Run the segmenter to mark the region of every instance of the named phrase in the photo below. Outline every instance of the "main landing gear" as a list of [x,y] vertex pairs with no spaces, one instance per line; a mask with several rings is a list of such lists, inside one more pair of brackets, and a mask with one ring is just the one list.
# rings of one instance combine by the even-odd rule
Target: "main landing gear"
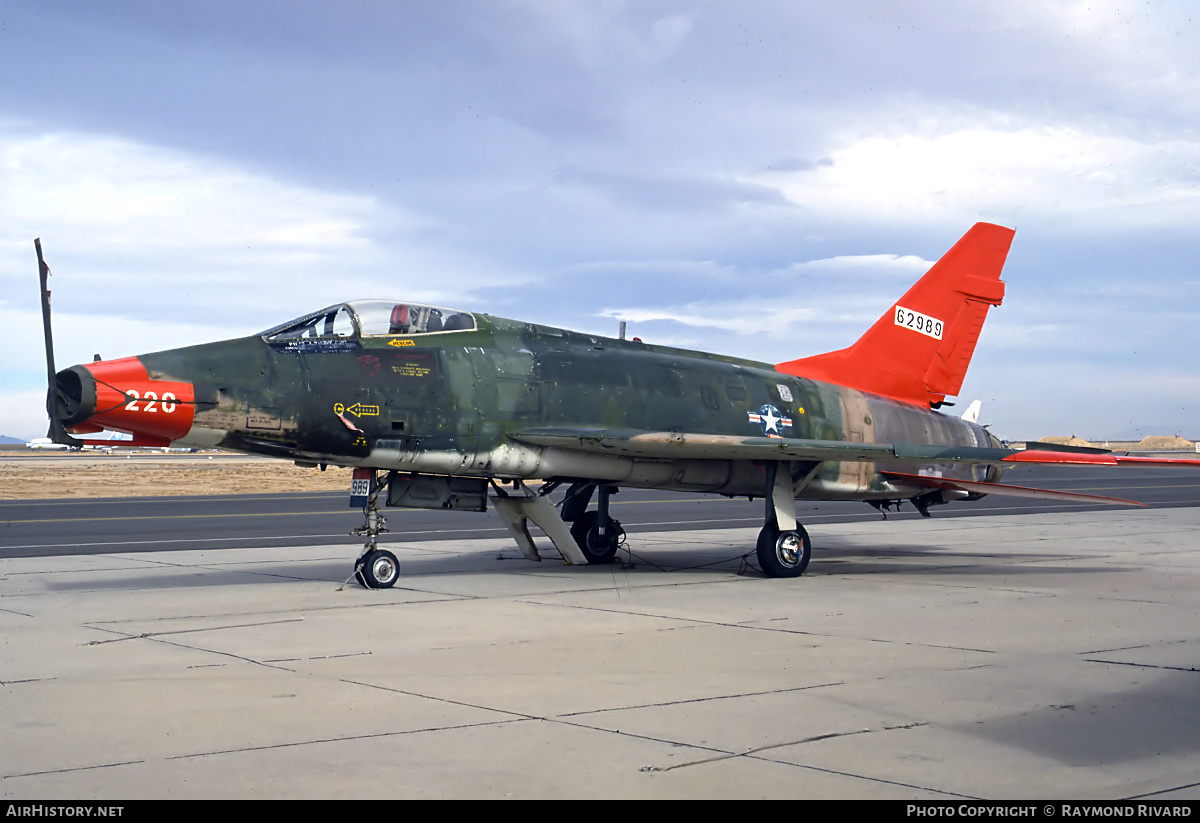
[[770,462],[765,465],[767,476],[765,503],[765,523],[757,539],[756,552],[762,572],[769,577],[785,578],[801,576],[806,569],[811,557],[811,541],[805,529],[795,521],[795,495],[798,483],[805,485],[815,472],[819,464],[801,464],[799,477],[793,474],[791,463]]
[[794,530],[782,531],[765,525],[759,534],[756,547],[757,558],[764,573],[770,577],[795,577],[801,575],[806,569],[811,557],[811,541],[805,529],[798,524]]
[[[498,495],[491,500],[525,558],[539,562],[541,558],[528,529],[528,523],[533,522],[547,535],[566,561],[573,565],[611,563],[626,535],[620,523],[609,516],[609,498],[617,491],[616,487],[589,481],[572,482],[558,510],[548,496],[561,482],[552,480],[535,492],[521,481],[513,481],[515,493],[510,494],[494,483]],[[587,511],[592,495],[599,491],[597,510]]]
[[[609,513],[610,496],[619,490],[614,486],[580,482],[572,485],[564,498],[562,516],[564,521],[571,522],[570,533],[589,564],[613,563],[617,551],[626,535],[619,521],[612,518]],[[597,510],[586,510],[594,489],[597,493]]]
[[595,511],[587,511],[571,525],[570,532],[589,564],[613,563],[618,548],[626,534],[618,522],[610,519],[608,526],[600,525],[600,514]]

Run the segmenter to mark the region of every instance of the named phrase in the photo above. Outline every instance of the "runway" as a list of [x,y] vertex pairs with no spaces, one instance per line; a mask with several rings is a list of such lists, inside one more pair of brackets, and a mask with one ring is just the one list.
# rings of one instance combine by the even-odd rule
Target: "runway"
[[[58,544],[17,556],[6,541],[0,572],[0,791],[6,799],[266,798],[643,798],[1139,799],[1200,800],[1199,508],[1170,487],[1189,481],[1156,471],[1158,508],[1009,513],[950,514],[887,520],[863,505],[807,518],[817,548],[807,575],[795,580],[768,580],[743,563],[758,525],[699,525],[699,520],[742,516],[708,504],[691,512],[693,529],[670,524],[676,502],[629,499],[622,519],[652,521],[630,531],[630,563],[599,567],[565,567],[545,542],[543,563],[526,562],[506,537],[389,534],[404,576],[395,590],[342,587],[356,539],[187,547],[159,531],[171,523],[176,539],[204,538],[223,519],[185,510],[175,521],[138,500],[122,513],[147,517],[149,548],[123,542],[139,527],[99,519],[105,507],[80,513],[104,548]],[[304,522],[296,511],[272,519],[259,504],[239,521]],[[9,530],[46,528],[6,513]],[[286,504],[315,510],[324,498],[304,497]],[[865,519],[816,521],[862,508]]]
[[[361,510],[348,507],[348,491],[302,493],[142,498],[31,500],[0,500],[0,557],[192,549],[218,549],[300,545],[344,545],[347,557],[352,560],[360,541],[349,533],[362,522]],[[1200,471],[1195,469],[1140,468],[1022,467],[1005,474],[1005,483],[1132,499],[1152,507],[1200,506]],[[762,501],[732,500],[716,496],[625,489],[613,499],[613,512],[629,532],[751,527],[763,521]],[[508,533],[493,511],[486,514],[407,509],[386,509],[390,532],[381,536],[381,543],[498,538]],[[934,518],[1086,511],[1108,506],[996,496],[977,501],[957,502],[930,509]],[[881,514],[864,503],[797,501],[797,516],[808,528],[818,549],[823,524],[878,521]],[[887,519],[897,524],[920,518],[914,507],[907,505]],[[175,460],[148,455],[145,459]]]

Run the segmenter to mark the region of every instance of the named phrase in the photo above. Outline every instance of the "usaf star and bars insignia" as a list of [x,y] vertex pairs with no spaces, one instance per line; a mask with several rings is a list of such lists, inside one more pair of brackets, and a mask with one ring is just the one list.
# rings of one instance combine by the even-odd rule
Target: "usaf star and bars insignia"
[[782,429],[791,427],[793,422],[791,418],[783,416],[773,405],[765,404],[756,412],[748,412],[748,421],[759,425],[765,436],[782,439]]

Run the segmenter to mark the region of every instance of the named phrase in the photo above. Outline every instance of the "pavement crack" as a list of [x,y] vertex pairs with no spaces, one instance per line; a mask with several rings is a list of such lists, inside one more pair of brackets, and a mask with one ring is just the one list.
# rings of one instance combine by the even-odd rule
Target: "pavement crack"
[[1110,653],[1155,647],[1188,643],[1193,642],[1189,640],[1178,640],[1168,641],[1167,640],[1151,643],[1142,643],[1126,646],[1088,650],[1080,654],[1095,654]]
[[550,718],[477,704],[391,687],[343,678],[339,678],[340,682],[408,696],[426,699],[431,701],[508,715],[519,720],[551,720]]
[[[737,622],[706,620],[691,616],[676,616],[588,605],[568,604],[544,601],[532,598],[517,598],[516,601],[538,606],[563,608],[627,616],[634,616],[688,624],[696,626],[709,626],[786,634],[810,637],[817,639],[854,640],[871,643],[897,644],[908,646],[985,654],[996,654],[994,650],[934,643],[922,643],[898,639],[835,634],[827,632],[817,632],[779,626],[757,625],[747,622]],[[767,623],[791,619],[786,617],[764,618]]]
[[[303,618],[293,618],[280,620],[218,626],[203,627],[156,632],[148,632],[137,634],[128,634],[104,640],[93,640],[82,644],[88,646],[100,645],[134,639],[149,639],[173,635],[203,632],[218,631],[228,629],[257,627],[299,622],[303,622]],[[94,625],[91,627],[101,631],[116,632],[116,630],[104,628]]]
[[753,692],[715,695],[703,697],[644,704],[639,704],[587,710],[556,715],[553,719],[594,715],[612,712],[651,708],[658,708],[733,699],[771,695],[783,694],[827,687],[845,685],[844,681],[833,682]]
[[434,726],[424,728],[331,737],[234,748],[201,752],[196,752],[165,757],[167,761],[189,759],[257,751],[263,751],[350,741],[366,740],[425,733],[459,730],[501,725],[517,722],[513,720],[498,720],[443,726]]
[[[293,669],[233,653],[180,642],[166,639],[166,635],[199,631],[206,631],[206,629],[190,629],[177,632],[143,633],[134,635],[127,634],[105,641],[89,641],[86,645],[95,645],[129,639],[145,639],[187,650],[222,656],[264,667],[295,673]],[[95,630],[113,633],[120,633],[115,630],[92,626]],[[272,622],[299,622],[298,619]],[[231,626],[223,628],[235,628]]]
[[666,772],[697,765],[702,765],[742,757],[751,757],[768,751],[832,739],[896,730],[910,729],[929,725],[925,720],[910,723],[884,726],[874,729],[870,728],[844,732],[834,732],[757,747],[740,752],[732,752],[712,757],[708,757],[664,767],[646,766],[640,770],[644,772]]
[[12,778],[34,777],[38,776],[64,774],[94,770],[141,764],[148,761],[140,759],[135,760],[121,761],[66,768],[45,770],[23,773],[16,773],[0,775],[0,777],[7,779]]
[[1096,658],[1084,658],[1083,662],[1093,662],[1111,665],[1118,665],[1149,669],[1157,669],[1188,672],[1200,672],[1200,669],[1194,666],[1177,666],[1153,664],[1130,662],[1126,661],[1108,660]]

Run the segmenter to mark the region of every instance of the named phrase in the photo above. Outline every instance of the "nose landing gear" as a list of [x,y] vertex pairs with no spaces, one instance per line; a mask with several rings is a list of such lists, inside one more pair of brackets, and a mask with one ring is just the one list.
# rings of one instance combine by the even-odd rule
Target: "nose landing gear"
[[365,521],[364,525],[355,529],[353,533],[368,536],[363,552],[355,563],[354,576],[363,587],[375,589],[384,589],[393,587],[399,578],[398,560],[392,552],[377,547],[378,534],[387,531],[385,519],[378,509],[377,499],[382,487],[378,481],[375,471],[370,471],[369,489],[364,509]]

